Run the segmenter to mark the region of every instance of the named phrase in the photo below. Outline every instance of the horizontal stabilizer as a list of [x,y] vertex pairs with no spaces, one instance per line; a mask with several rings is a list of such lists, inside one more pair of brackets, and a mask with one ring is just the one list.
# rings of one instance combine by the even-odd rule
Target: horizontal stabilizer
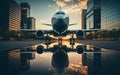
[[78,24],[76,23],[72,24],[69,24],[69,26],[76,25]]
[[53,26],[50,24],[42,23],[42,25]]

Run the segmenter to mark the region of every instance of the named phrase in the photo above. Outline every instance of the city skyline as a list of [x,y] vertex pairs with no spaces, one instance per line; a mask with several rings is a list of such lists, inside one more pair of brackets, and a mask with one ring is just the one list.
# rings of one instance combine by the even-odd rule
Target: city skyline
[[120,53],[120,4],[119,6],[120,0],[65,0],[0,0],[0,74],[9,75],[65,75],[120,75],[120,70],[119,72],[120,65],[119,61]]
[[69,29],[80,29],[81,27],[81,10],[85,8],[86,8],[86,6],[87,0],[81,0],[83,1],[79,0],[35,0],[37,1],[29,0],[14,0],[16,1],[20,4],[22,2],[28,2],[26,3],[30,4],[31,10],[30,8],[31,13],[30,11],[32,17],[35,17],[36,21],[36,28],[39,29],[52,29],[52,27],[44,26],[43,27],[42,23],[50,23],[51,25],[51,19],[54,14],[59,8],[59,6],[62,6],[62,10],[66,12],[69,16],[70,20],[70,23],[77,23],[77,25],[69,27]]

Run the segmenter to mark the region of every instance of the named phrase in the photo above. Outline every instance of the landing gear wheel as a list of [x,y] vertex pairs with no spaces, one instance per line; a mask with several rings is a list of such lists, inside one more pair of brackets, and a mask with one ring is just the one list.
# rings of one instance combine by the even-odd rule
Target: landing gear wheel
[[45,38],[45,42],[46,44],[50,44],[50,39],[47,35]]
[[75,45],[75,38],[70,38],[70,45]]

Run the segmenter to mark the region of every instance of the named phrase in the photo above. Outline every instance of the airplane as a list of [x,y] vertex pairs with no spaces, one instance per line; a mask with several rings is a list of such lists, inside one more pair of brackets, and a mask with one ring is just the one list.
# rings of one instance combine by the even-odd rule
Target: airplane
[[56,12],[53,16],[51,20],[51,24],[42,23],[44,24],[42,25],[52,26],[53,30],[39,30],[25,29],[20,29],[20,31],[25,31],[36,32],[37,37],[40,38],[44,36],[44,34],[47,34],[48,37],[48,34],[52,35],[57,36],[61,39],[62,36],[65,36],[69,34],[72,34],[71,38],[74,38],[74,35],[75,33],[78,38],[82,38],[82,40],[85,36],[85,32],[90,31],[98,31],[102,29],[92,29],[86,30],[88,29],[76,30],[68,30],[68,27],[71,26],[76,25],[76,23],[74,24],[69,24],[69,17],[65,12],[61,10],[61,6],[59,9],[60,10]]
[[[91,54],[91,53],[98,54],[99,55],[101,52],[104,52],[104,51],[101,51],[101,49],[100,48],[91,47],[87,49],[86,46],[83,45],[76,45],[76,48],[72,48],[65,45],[64,45],[61,46],[61,44],[56,44],[56,43],[54,45],[50,47],[50,46],[47,46],[47,45],[53,44],[54,42],[51,42],[50,44],[45,44],[45,45],[42,44],[40,44],[38,46],[37,45],[35,49],[32,49],[32,47],[30,48],[29,47],[24,49],[24,48],[20,50],[20,53],[21,53],[23,60],[27,60],[28,58],[29,60],[33,60],[34,58],[30,58],[30,56],[29,55],[32,55],[30,53],[36,53],[40,55],[47,52],[50,52],[52,53],[52,58],[51,58],[51,66],[50,66],[50,70],[54,71],[57,75],[61,75],[62,74],[62,75],[69,70],[69,62],[71,61],[69,60],[68,52],[74,52],[82,55],[82,58],[83,59],[82,61],[84,66],[85,65],[85,62],[84,62],[84,55],[85,55],[89,53]],[[25,63],[22,63],[23,66],[22,68],[23,70],[29,69],[27,67],[25,67],[26,65]],[[71,46],[75,44],[72,44]],[[48,47],[47,49],[46,47]],[[91,49],[93,49],[92,51]],[[45,46],[46,45],[46,47]],[[85,58],[86,59],[86,58]]]

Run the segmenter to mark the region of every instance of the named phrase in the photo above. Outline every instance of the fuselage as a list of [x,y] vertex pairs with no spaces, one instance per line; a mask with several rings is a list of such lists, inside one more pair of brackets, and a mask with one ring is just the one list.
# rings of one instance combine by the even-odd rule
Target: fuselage
[[57,12],[53,15],[53,16],[51,20],[53,28],[54,31],[60,35],[61,34],[65,33],[67,31],[69,23],[69,16],[62,11],[61,10]]

